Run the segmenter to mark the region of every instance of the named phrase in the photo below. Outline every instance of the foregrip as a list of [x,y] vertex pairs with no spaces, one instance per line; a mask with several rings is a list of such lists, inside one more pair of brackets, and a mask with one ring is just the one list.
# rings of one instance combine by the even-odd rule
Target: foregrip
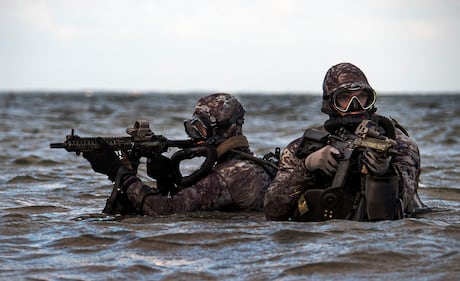
[[[73,138],[66,139],[66,141],[62,143],[51,143],[49,148],[63,148],[69,152],[87,152],[100,150],[101,146],[98,141],[96,137],[91,137],[85,138],[75,137]],[[115,150],[121,150],[125,151],[133,147],[132,138],[130,137],[104,137],[103,139]]]

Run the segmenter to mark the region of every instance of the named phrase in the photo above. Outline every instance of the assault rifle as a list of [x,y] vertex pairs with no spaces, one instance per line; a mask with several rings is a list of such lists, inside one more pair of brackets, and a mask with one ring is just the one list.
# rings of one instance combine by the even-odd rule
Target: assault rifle
[[[145,157],[154,165],[156,159],[164,152],[173,147],[181,149],[174,153],[170,159],[171,165],[168,169],[171,169],[170,174],[164,174],[169,179],[165,186],[157,186],[161,193],[165,194],[173,194],[183,188],[191,185],[206,175],[213,167],[217,158],[217,153],[215,148],[208,144],[202,142],[198,143],[190,139],[184,140],[170,140],[161,135],[156,135],[149,127],[148,121],[144,120],[137,120],[132,128],[127,128],[126,131],[129,136],[121,137],[102,137],[112,149],[121,152],[122,160],[125,166],[132,170],[134,170],[129,159],[138,159]],[[73,128],[70,135],[67,135],[63,143],[51,143],[50,148],[64,149],[68,151],[77,153],[97,151],[102,149],[101,145],[99,141],[99,137],[80,137],[74,134]],[[128,211],[124,205],[120,203],[119,197],[120,191],[119,182],[115,182],[115,185],[103,211],[105,213],[126,213]],[[187,176],[182,176],[179,168],[181,160],[188,159],[199,156],[205,157],[204,161],[201,165],[199,169]],[[147,174],[152,177],[157,176],[150,173],[148,163],[147,168]]]
[[[396,141],[381,135],[377,128],[378,124],[370,120],[363,120],[353,134],[342,128],[334,135],[328,133],[328,132],[315,129],[307,129],[304,134],[302,141],[296,153],[296,157],[303,158],[326,145],[330,145],[338,149],[340,153],[338,167],[333,180],[331,186],[325,189],[311,189],[302,194],[298,202],[299,220],[312,221],[317,221],[336,218],[343,218],[350,212],[352,207],[348,202],[353,202],[353,198],[344,198],[346,195],[343,191],[352,163],[352,159],[356,159],[358,155],[369,149],[372,149],[386,156],[390,156],[398,154]],[[361,172],[363,175],[368,174],[366,167],[363,165]]]
[[[137,120],[132,128],[127,128],[126,131],[129,136],[122,137],[118,136],[114,137],[102,137],[114,151],[120,151],[123,157],[122,160],[126,166],[130,167],[129,159],[145,157],[149,159],[154,159],[167,150],[172,147],[182,149],[174,154],[171,158],[173,165],[173,172],[176,178],[176,183],[180,186],[187,186],[197,179],[208,172],[213,166],[217,158],[215,149],[209,145],[202,143],[196,143],[190,139],[182,140],[170,140],[161,135],[157,135],[150,129],[148,120]],[[78,154],[85,152],[97,151],[102,148],[98,141],[98,137],[80,137],[74,134],[73,128],[70,135],[67,135],[64,143],[51,143],[50,148],[66,149],[69,152],[76,152]],[[200,156],[207,157],[201,165],[200,169],[185,177],[182,176],[179,170],[180,161]]]
[[[127,128],[126,131],[129,136],[123,137],[102,137],[115,151],[129,152],[134,151],[141,157],[149,157],[166,152],[168,148],[172,147],[185,148],[193,146],[195,144],[190,140],[169,140],[165,137],[161,135],[156,135],[149,127],[148,121],[144,120],[136,120],[134,124],[133,128]],[[80,137],[74,134],[74,129],[72,129],[70,135],[67,135],[65,141],[62,143],[51,143],[49,148],[62,148],[70,152],[75,152],[79,154],[82,152],[88,152],[100,150],[101,146],[97,140],[97,137]]]

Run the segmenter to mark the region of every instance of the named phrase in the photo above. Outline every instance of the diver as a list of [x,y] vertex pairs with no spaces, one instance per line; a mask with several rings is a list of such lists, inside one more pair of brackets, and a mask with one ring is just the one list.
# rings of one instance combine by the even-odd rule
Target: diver
[[[153,159],[147,159],[147,174],[156,181],[156,186],[149,186],[145,184],[136,176],[139,159],[129,159],[131,165],[125,165],[106,142],[100,141],[104,149],[100,151],[83,153],[84,157],[89,161],[94,171],[107,175],[110,180],[115,183],[112,195],[107,201],[104,213],[117,214],[132,214],[153,216],[200,211],[263,211],[263,197],[272,177],[266,168],[258,163],[256,157],[251,158],[251,152],[248,141],[243,134],[243,128],[245,109],[234,96],[224,93],[217,93],[199,99],[194,109],[192,119],[184,121],[185,131],[194,141],[211,146],[215,151],[216,160],[210,169],[186,183],[177,180],[178,174],[171,158],[161,155]],[[181,159],[187,159],[187,153],[183,153]],[[178,183],[183,186],[178,188]]]
[[[409,136],[406,130],[395,120],[376,114],[376,93],[368,82],[364,73],[355,65],[348,63],[341,63],[331,67],[326,73],[323,84],[323,98],[321,111],[329,115],[329,119],[310,138],[309,147],[301,147],[308,130],[304,136],[293,141],[283,150],[275,179],[271,182],[264,199],[265,216],[269,220],[320,221],[330,219],[347,219],[361,221],[392,220],[402,218],[413,213],[424,206],[417,194],[420,172],[420,153],[417,145]],[[344,135],[353,136],[353,142],[345,142],[345,148],[359,139],[354,134],[364,123],[372,124],[378,138],[394,144],[396,153],[381,153],[375,149],[369,148],[363,151],[351,150],[348,154],[333,145],[332,140]]]

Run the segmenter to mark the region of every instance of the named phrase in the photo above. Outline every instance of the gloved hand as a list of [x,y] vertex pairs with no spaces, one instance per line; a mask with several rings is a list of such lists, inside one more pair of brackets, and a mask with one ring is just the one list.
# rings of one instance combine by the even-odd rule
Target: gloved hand
[[108,144],[104,139],[99,137],[96,141],[101,145],[102,149],[100,151],[86,152],[83,153],[83,157],[89,161],[92,167],[95,172],[107,175],[110,180],[114,182],[118,171],[122,164],[119,158],[115,153],[113,149]]
[[147,159],[147,173],[150,178],[156,179],[157,183],[157,187],[163,194],[163,191],[168,190],[174,186],[175,178],[173,171],[173,164],[171,160],[165,156],[161,155],[157,157]]
[[387,173],[389,169],[392,156],[385,156],[376,152],[375,150],[370,149],[363,153],[363,162],[371,174],[375,176],[381,176]]
[[172,161],[167,157],[162,155],[158,155],[160,156],[152,157],[147,159],[147,175],[154,179],[159,179],[164,178],[169,176],[167,175],[172,173]]
[[137,172],[140,162],[141,155],[140,157],[137,153],[133,152],[134,153],[128,154],[127,159],[129,161],[132,168],[132,170]]
[[330,176],[337,170],[338,164],[337,158],[340,154],[339,150],[334,147],[330,145],[328,145],[312,153],[306,157],[305,162],[305,166],[308,171],[312,172],[318,169],[323,171],[325,173]]

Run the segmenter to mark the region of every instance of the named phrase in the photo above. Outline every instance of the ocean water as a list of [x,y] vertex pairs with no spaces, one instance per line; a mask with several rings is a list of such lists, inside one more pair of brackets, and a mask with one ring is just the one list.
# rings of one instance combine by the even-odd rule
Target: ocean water
[[[86,94],[2,93],[0,97],[0,161],[2,169],[0,176],[0,280],[117,280],[122,279],[145,280],[458,280],[460,271],[460,150],[459,95],[409,95],[379,96],[377,103],[378,113],[398,119],[407,129],[420,148],[422,159],[422,175],[419,193],[424,203],[434,208],[433,212],[401,220],[369,223],[338,220],[316,223],[266,222],[262,213],[234,213],[204,212],[157,217],[115,217],[102,215],[101,211],[113,187],[106,178],[93,172],[85,159],[62,149],[49,149],[49,143],[62,142],[73,127],[79,136],[126,136],[125,129],[132,126],[136,119],[147,119],[154,132],[172,139],[185,139],[183,120],[190,117],[199,94],[182,95],[105,93]],[[284,146],[301,135],[306,128],[322,124],[327,117],[319,111],[321,100],[319,95],[239,95],[247,110],[244,131],[250,142],[252,150],[259,156]],[[148,180],[141,165],[140,173],[144,180]],[[192,162],[184,169],[194,169]]]

